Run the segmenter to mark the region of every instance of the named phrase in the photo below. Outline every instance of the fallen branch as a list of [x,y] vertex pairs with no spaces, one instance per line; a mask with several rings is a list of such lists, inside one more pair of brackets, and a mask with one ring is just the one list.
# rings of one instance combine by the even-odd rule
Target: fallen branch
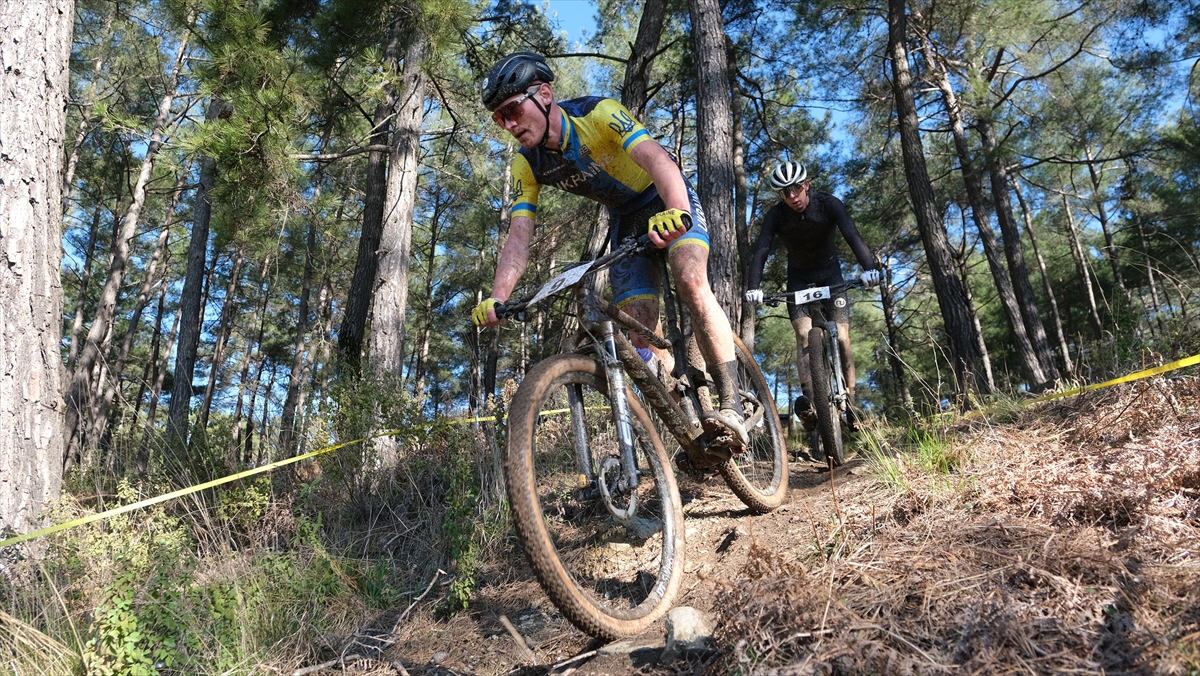
[[413,601],[399,617],[394,625],[391,633],[394,635],[399,631],[400,625],[417,603],[421,601],[430,591],[433,587],[439,575],[446,573],[439,568],[425,591]]
[[525,658],[536,665],[541,664],[536,655],[528,646],[525,642],[524,638],[507,617],[506,615],[500,614],[499,619],[514,641]]

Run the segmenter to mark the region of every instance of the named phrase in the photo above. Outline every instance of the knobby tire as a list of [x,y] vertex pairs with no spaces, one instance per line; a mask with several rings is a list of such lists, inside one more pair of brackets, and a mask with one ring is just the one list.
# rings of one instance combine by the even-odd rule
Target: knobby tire
[[746,427],[751,442],[745,452],[734,456],[718,468],[729,487],[748,508],[759,514],[768,513],[783,504],[786,499],[788,486],[788,459],[785,436],[771,390],[755,359],[741,340],[734,334],[735,350],[738,362],[740,386],[758,402],[753,402],[743,395],[743,406],[748,419]]
[[597,492],[578,489],[578,470],[570,415],[539,415],[544,411],[561,411],[565,406],[566,390],[578,386],[582,390],[589,451],[594,474],[604,454],[617,453],[604,371],[593,358],[564,353],[542,361],[529,372],[510,405],[505,473],[515,524],[533,571],[555,606],[579,629],[598,638],[613,639],[640,633],[662,617],[671,608],[683,578],[684,534],[682,507],[668,455],[642,403],[629,390],[628,400],[642,475],[636,491],[640,504],[637,517],[630,525],[621,525],[609,514]]
[[828,462],[837,467],[845,463],[845,459],[839,412],[833,399],[835,374],[832,359],[826,348],[827,333],[823,328],[815,327],[809,331],[808,346],[809,367],[814,397],[812,403],[815,408],[822,449]]

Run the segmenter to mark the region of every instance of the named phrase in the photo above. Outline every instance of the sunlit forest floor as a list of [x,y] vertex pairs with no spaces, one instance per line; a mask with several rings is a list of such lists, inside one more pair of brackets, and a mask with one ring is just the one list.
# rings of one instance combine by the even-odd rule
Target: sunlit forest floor
[[[622,649],[606,649],[566,623],[536,586],[501,515],[481,545],[459,550],[458,569],[442,576],[416,564],[434,558],[437,547],[385,557],[361,538],[342,543],[293,537],[287,555],[260,541],[232,548],[193,523],[192,564],[179,568],[177,585],[157,587],[140,578],[87,579],[85,546],[102,547],[102,539],[78,537],[53,563],[10,562],[6,609],[4,631],[16,673],[78,673],[81,656],[93,673],[144,673],[132,668],[104,671],[100,664],[144,664],[120,647],[141,645],[122,620],[168,637],[171,611],[207,625],[173,625],[180,638],[158,654],[190,656],[147,673],[575,674],[1074,673],[1198,674],[1200,664],[1200,378],[1143,380],[1032,408],[1006,402],[956,421],[870,422],[853,439],[856,455],[833,474],[805,457],[797,441],[790,503],[768,515],[752,516],[716,477],[680,476],[687,528],[686,574],[679,603],[707,612],[716,626],[716,651],[662,663],[662,627],[635,638]],[[400,539],[399,517],[391,526],[378,521],[376,539]],[[447,606],[456,593],[467,594],[465,610]],[[242,648],[221,643],[224,634],[242,635]],[[300,509],[299,533],[313,528]],[[411,567],[407,585],[386,576],[402,574]],[[502,617],[525,639],[519,647]],[[144,548],[150,558],[166,556],[161,548]],[[463,588],[464,570],[473,571],[473,585]],[[200,668],[202,655],[222,668]],[[96,612],[79,612],[90,598]]]

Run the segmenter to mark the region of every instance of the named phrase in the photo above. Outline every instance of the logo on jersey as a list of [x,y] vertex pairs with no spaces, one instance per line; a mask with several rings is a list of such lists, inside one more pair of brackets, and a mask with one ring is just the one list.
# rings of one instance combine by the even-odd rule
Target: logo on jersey
[[846,307],[848,301],[844,298],[839,297],[834,300],[834,306],[839,309]]
[[609,123],[608,127],[623,137],[626,134],[634,129],[636,122],[627,112],[622,111],[611,115],[614,121]]
[[523,196],[523,180],[518,178],[515,182],[513,189],[512,200],[515,204],[516,200],[522,196]]
[[591,151],[589,147],[584,144],[580,144],[580,155],[590,155]]

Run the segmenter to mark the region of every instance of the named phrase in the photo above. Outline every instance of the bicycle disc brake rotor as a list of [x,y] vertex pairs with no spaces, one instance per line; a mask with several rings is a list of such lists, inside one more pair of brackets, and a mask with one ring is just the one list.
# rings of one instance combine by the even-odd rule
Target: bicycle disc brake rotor
[[[614,455],[608,455],[602,460],[598,477],[599,487],[607,509],[617,521],[623,525],[628,525],[634,520],[638,505],[636,492],[632,490],[627,491],[622,488],[622,468],[619,458]],[[617,503],[623,499],[628,503],[623,508]],[[609,484],[610,479],[614,484],[617,491],[611,490]]]

